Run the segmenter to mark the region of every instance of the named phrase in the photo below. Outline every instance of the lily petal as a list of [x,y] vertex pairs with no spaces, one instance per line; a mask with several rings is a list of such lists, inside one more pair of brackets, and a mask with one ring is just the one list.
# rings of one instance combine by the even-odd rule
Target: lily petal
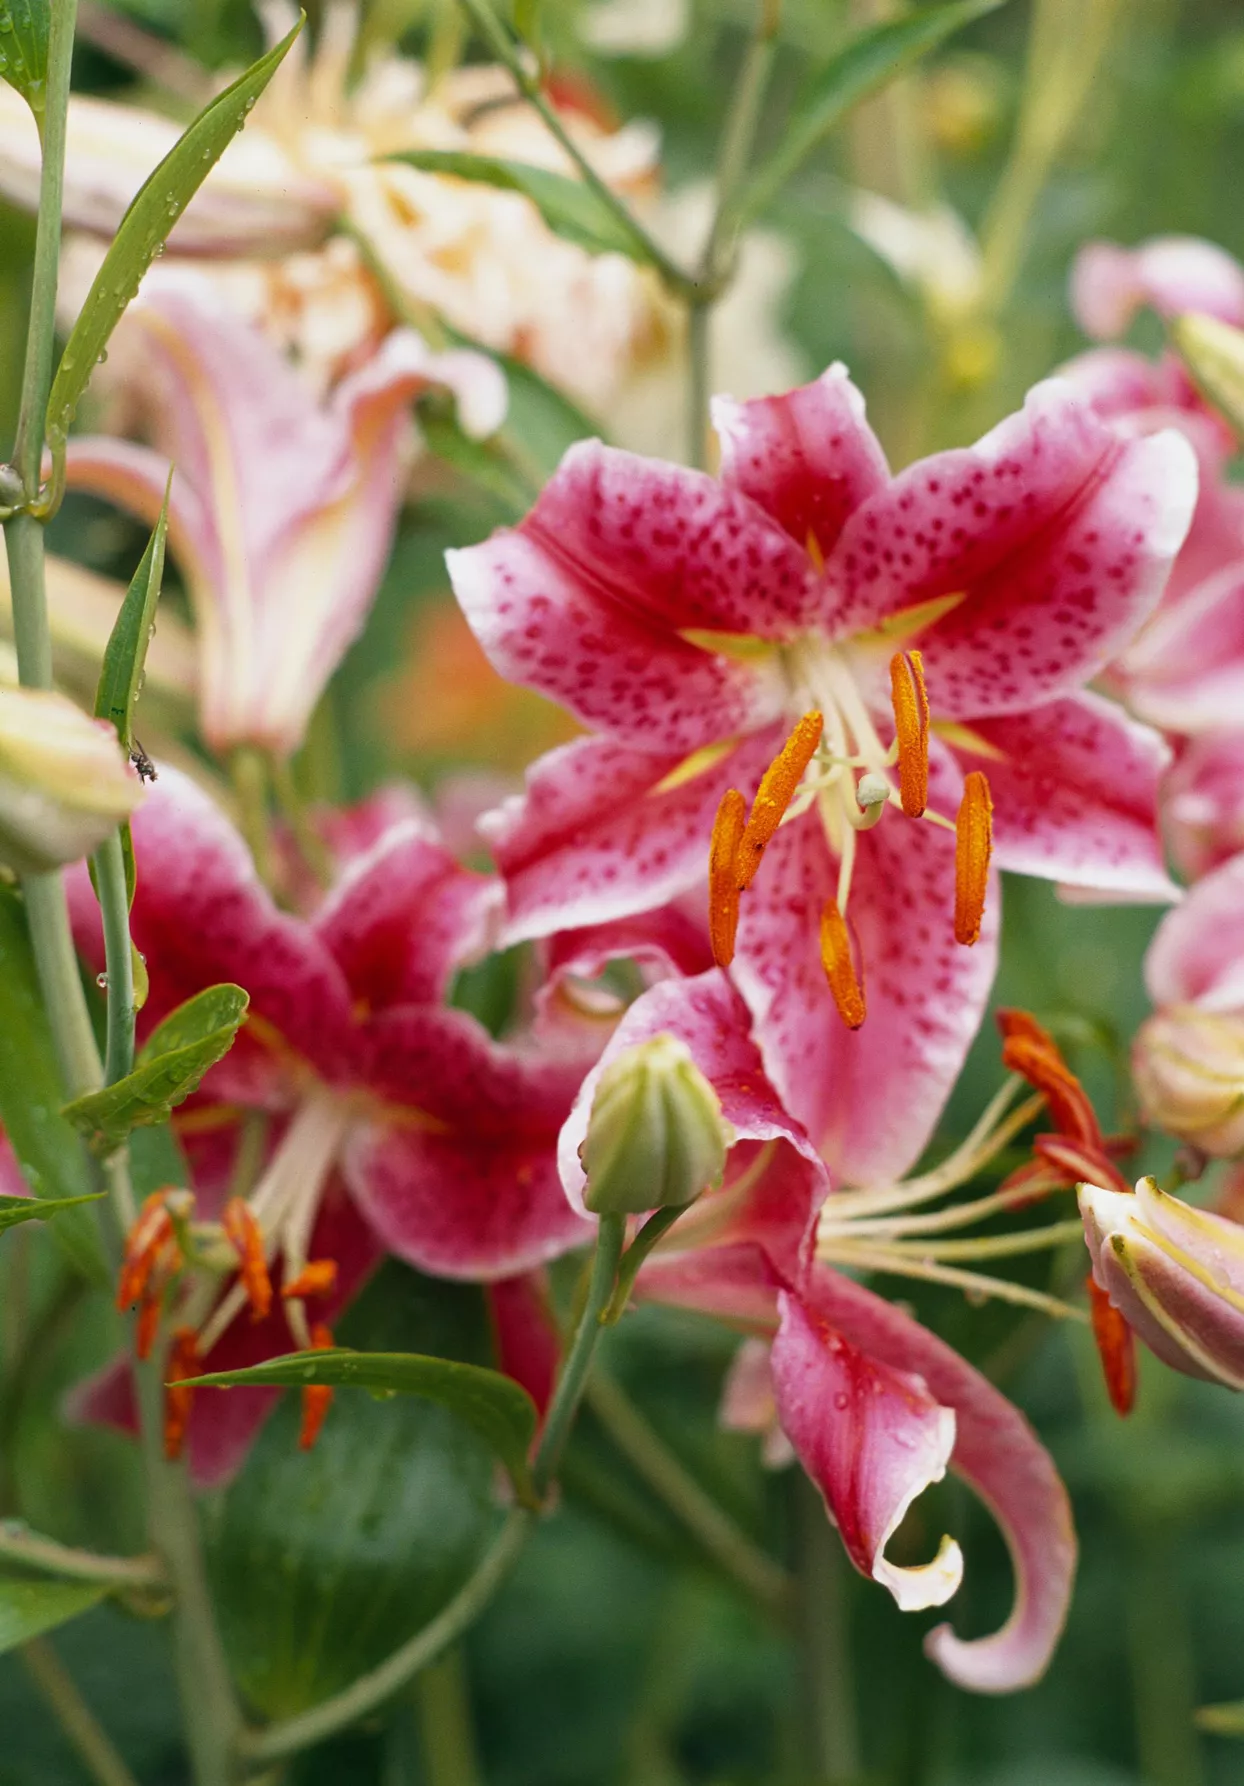
[[1183,594],[1178,601],[1165,601],[1116,665],[1116,672],[1131,709],[1141,718],[1164,729],[1189,735],[1238,724],[1244,712],[1244,568],[1237,562],[1226,566]]
[[1181,749],[1174,767],[1165,778],[1162,793],[1164,829],[1175,864],[1189,881],[1198,881],[1244,849],[1244,731],[1232,730],[1193,738]]
[[1153,1003],[1159,1007],[1191,1003],[1211,1011],[1244,1010],[1244,856],[1236,856],[1199,882],[1160,924],[1145,958],[1145,980]]
[[1244,325],[1244,270],[1232,256],[1214,244],[1195,237],[1170,235],[1152,238],[1133,250],[1105,240],[1088,243],[1080,250],[1072,272],[1071,306],[1084,332],[1097,339],[1112,339],[1124,334],[1138,308],[1146,304],[1165,317],[1188,311],[1203,312],[1237,326]]

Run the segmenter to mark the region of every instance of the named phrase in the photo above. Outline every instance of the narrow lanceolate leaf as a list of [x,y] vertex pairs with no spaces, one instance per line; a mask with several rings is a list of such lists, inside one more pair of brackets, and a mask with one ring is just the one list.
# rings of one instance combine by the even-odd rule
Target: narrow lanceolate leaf
[[120,1145],[133,1129],[165,1122],[173,1108],[196,1089],[206,1071],[227,1053],[246,1012],[249,997],[242,988],[226,983],[206,989],[180,1006],[153,1031],[129,1075],[102,1090],[82,1096],[64,1107],[64,1116],[86,1136],[93,1150],[106,1154]]
[[511,1476],[517,1494],[525,1503],[535,1504],[527,1458],[538,1416],[530,1396],[512,1379],[484,1367],[445,1358],[405,1353],[377,1353],[338,1348],[286,1355],[249,1368],[210,1374],[191,1380],[195,1386],[225,1388],[240,1385],[306,1387],[310,1385],[363,1388],[379,1396],[409,1394],[427,1398],[447,1408],[487,1440]]
[[33,1197],[0,1196],[0,1231],[29,1220],[45,1220],[67,1209],[100,1200],[103,1193],[83,1195],[64,1199],[41,1199]]
[[111,333],[181,214],[248,115],[300,31],[303,14],[293,30],[205,108],[143,184],[122,219],[64,349],[51,390],[47,414],[47,440],[57,461],[62,457],[70,423],[93,368],[103,356]]
[[142,681],[148,647],[154,627],[156,610],[162,587],[171,474],[157,523],[124,598],[105,649],[95,700],[95,716],[112,722],[122,748],[128,753],[133,746],[133,716]]
[[0,74],[27,102],[41,126],[45,106],[47,63],[51,8],[51,0],[0,0]]
[[1195,1722],[1200,1729],[1222,1737],[1244,1738],[1244,1700],[1202,1707],[1195,1713]]
[[[85,1198],[90,1190],[88,1163],[80,1139],[60,1112],[63,1091],[51,1033],[41,998],[20,895],[13,889],[0,886],[0,1124],[38,1206],[55,1202],[60,1209]],[[86,1210],[68,1210],[53,1226],[53,1233],[75,1265],[87,1275],[106,1282],[107,1270],[95,1225]]]
[[743,193],[737,218],[741,222],[760,211],[821,141],[856,105],[876,93],[909,65],[966,24],[999,6],[1002,0],[955,0],[950,4],[927,8],[862,32],[811,77],[788,122],[783,140]]
[[82,1614],[101,1601],[109,1590],[102,1584],[0,1577],[0,1654],[8,1651]]
[[527,163],[455,151],[411,150],[386,158],[403,162],[426,172],[450,176],[522,194],[536,206],[547,226],[556,234],[595,254],[619,253],[646,264],[650,258],[642,235],[582,182]]

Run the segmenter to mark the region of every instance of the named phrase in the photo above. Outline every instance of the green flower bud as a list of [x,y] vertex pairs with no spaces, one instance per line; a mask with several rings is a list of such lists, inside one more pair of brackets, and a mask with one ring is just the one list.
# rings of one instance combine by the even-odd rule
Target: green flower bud
[[1171,334],[1175,345],[1197,385],[1208,398],[1238,430],[1244,426],[1244,332],[1208,315],[1197,313],[1187,313],[1176,318],[1171,325]]
[[603,1072],[593,1100],[586,1136],[579,1150],[587,1181],[584,1202],[593,1213],[641,1213],[661,1207],[683,1207],[720,1180],[733,1132],[723,1118],[717,1095],[694,1061],[686,1045],[665,1033],[626,1049]]

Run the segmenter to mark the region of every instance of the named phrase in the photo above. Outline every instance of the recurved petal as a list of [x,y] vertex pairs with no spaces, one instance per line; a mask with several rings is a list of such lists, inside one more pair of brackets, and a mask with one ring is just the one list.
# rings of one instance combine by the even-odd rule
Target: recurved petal
[[[985,770],[993,799],[993,845],[999,868],[1053,880],[1066,886],[1139,902],[1175,900],[1180,892],[1166,873],[1158,832],[1157,805],[1159,778],[1171,759],[1169,749],[1158,733],[1131,720],[1114,704],[1088,692],[1049,701],[1024,713],[978,721],[953,740],[962,768]],[[976,739],[985,747],[978,754],[971,746]]]
[[689,760],[681,753],[636,749],[605,738],[583,738],[549,752],[527,772],[527,789],[479,822],[506,883],[507,914],[503,941],[510,943],[564,929],[601,924],[661,906],[699,884],[707,886],[708,847],[718,803],[729,785],[753,790],[781,741],[781,727],[771,726],[736,745]]
[[821,1491],[851,1560],[860,1572],[885,1584],[902,1610],[913,1611],[944,1603],[960,1587],[963,1557],[957,1544],[945,1537],[934,1561],[917,1567],[901,1567],[887,1560],[884,1549],[915,1498],[928,1486],[942,1479],[955,1442],[955,1414],[935,1400],[920,1377],[878,1362],[861,1351],[792,1293],[782,1292],[778,1298],[780,1321],[770,1359],[779,1420],[805,1469]]
[[1163,602],[1115,667],[1130,707],[1141,718],[1172,732],[1194,734],[1239,724],[1244,711],[1244,570],[1237,562],[1220,570],[1172,601]]
[[1015,1577],[1015,1600],[1006,1624],[986,1638],[961,1640],[948,1625],[939,1626],[926,1637],[926,1651],[952,1681],[974,1692],[1005,1693],[1034,1684],[1047,1668],[1067,1616],[1076,1565],[1076,1543],[1068,1497],[1050,1457],[1021,1413],[955,1352],[895,1306],[841,1275],[818,1267],[805,1294],[810,1311],[880,1365],[918,1373],[930,1396],[956,1416],[955,1440],[949,1466],[970,1484],[996,1519],[1008,1544]]
[[[757,1037],[769,1076],[787,1107],[815,1139],[836,1180],[854,1184],[892,1181],[922,1153],[983,1015],[996,964],[1000,896],[995,875],[988,888],[982,936],[973,948],[959,946],[953,937],[954,834],[892,811],[859,840],[848,911],[864,973],[867,1016],[859,1030],[847,1031],[830,993],[820,955],[817,920],[836,888],[837,871],[815,813],[783,826],[767,850],[764,866],[743,901],[733,975],[754,1016]],[[931,805],[945,814],[956,809],[958,777],[946,754],[935,747],[932,753]]]
[[1238,326],[1244,323],[1244,270],[1232,256],[1214,244],[1193,236],[1156,236],[1132,250],[1105,240],[1088,243],[1078,253],[1071,279],[1071,306],[1086,335],[1103,340],[1116,338],[1125,332],[1138,308],[1146,304],[1165,317],[1188,311],[1202,312]]
[[786,393],[740,402],[726,396],[713,399],[712,419],[721,443],[721,480],[727,487],[739,490],[763,508],[804,549],[813,541],[822,558],[832,550],[850,513],[888,481],[889,473],[883,450],[865,419],[864,399],[841,364],[833,364],[813,383]]
[[1175,765],[1165,777],[1162,792],[1164,829],[1175,864],[1189,881],[1199,880],[1244,849],[1244,730],[1232,730],[1194,738],[1180,748]]
[[1244,854],[1232,858],[1195,885],[1176,908],[1161,921],[1145,960],[1145,979],[1152,1000],[1157,1007],[1192,1003],[1211,1011],[1244,1011]]

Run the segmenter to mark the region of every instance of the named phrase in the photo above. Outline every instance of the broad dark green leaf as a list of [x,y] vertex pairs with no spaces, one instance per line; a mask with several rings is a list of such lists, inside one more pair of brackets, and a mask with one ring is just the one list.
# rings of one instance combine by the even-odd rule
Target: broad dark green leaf
[[133,743],[133,715],[142,682],[148,646],[154,627],[156,610],[162,587],[171,472],[161,511],[140,562],[121,605],[104,653],[94,706],[95,717],[112,721],[122,748],[128,753]]
[[0,1653],[16,1648],[27,1641],[80,1615],[99,1603],[108,1592],[106,1585],[8,1577],[0,1577]]
[[[492,1452],[479,1436],[445,1410],[422,1398],[402,1397],[381,1403],[365,1395],[338,1395],[312,1452],[298,1449],[299,1400],[286,1396],[257,1441],[242,1473],[207,1517],[208,1556],[214,1596],[230,1661],[249,1702],[269,1718],[292,1714],[343,1687],[380,1661],[435,1616],[473,1570],[496,1525]],[[343,1329],[357,1343],[448,1348],[486,1357],[487,1332],[481,1295],[471,1287],[436,1283],[390,1262],[347,1316]]]
[[292,31],[219,95],[197,117],[144,183],[123,217],[63,351],[50,394],[47,415],[47,439],[55,458],[61,458],[73,415],[95,365],[103,358],[110,335],[183,210],[241,126],[302,28],[302,17]]
[[249,996],[238,986],[226,983],[208,988],[177,1008],[154,1030],[138,1056],[133,1072],[114,1084],[70,1102],[63,1113],[97,1151],[107,1152],[119,1146],[134,1128],[165,1122],[173,1108],[196,1089],[205,1072],[229,1051],[246,1011]]
[[44,1199],[29,1197],[0,1196],[0,1231],[30,1220],[47,1220],[67,1209],[79,1207],[83,1204],[101,1200],[103,1192],[64,1199]]
[[[87,1196],[91,1190],[88,1162],[78,1136],[61,1113],[63,1089],[52,1037],[42,1004],[20,896],[13,889],[0,887],[0,1122],[34,1197],[65,1203]],[[87,1210],[68,1211],[52,1226],[55,1237],[78,1268],[101,1282],[108,1276],[94,1220]]]
[[489,1443],[510,1474],[520,1498],[535,1503],[526,1454],[536,1429],[537,1411],[526,1391],[510,1378],[480,1366],[435,1356],[401,1353],[366,1352],[337,1348],[291,1354],[243,1369],[210,1374],[191,1380],[197,1385],[223,1388],[240,1385],[302,1387],[314,1384],[363,1388],[384,1398],[410,1394],[437,1402],[471,1427]]
[[954,0],[951,4],[924,9],[861,32],[812,77],[787,124],[781,143],[744,191],[736,213],[740,222],[762,210],[805,159],[854,106],[876,93],[916,60],[965,25],[1000,5],[1003,0]]
[[40,125],[45,108],[48,47],[52,0],[0,0],[0,76],[25,98]]
[[423,170],[520,193],[535,205],[547,226],[556,234],[595,254],[619,253],[646,264],[650,258],[641,233],[632,228],[589,187],[579,181],[527,163],[455,151],[411,150],[389,157]]

